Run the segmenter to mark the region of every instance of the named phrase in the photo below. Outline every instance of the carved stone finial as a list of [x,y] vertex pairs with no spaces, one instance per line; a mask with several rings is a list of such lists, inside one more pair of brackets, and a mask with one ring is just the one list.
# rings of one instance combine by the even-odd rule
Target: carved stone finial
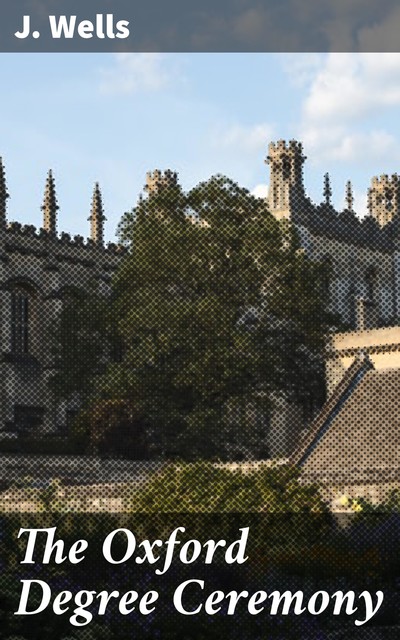
[[7,191],[5,172],[2,158],[0,156],[0,224],[5,224],[6,220],[7,212],[7,199],[10,197]]
[[324,178],[324,188],[323,193],[325,200],[325,204],[330,206],[331,202],[332,192],[329,173],[325,173]]
[[346,204],[346,209],[349,211],[353,212],[354,201],[352,185],[351,181],[347,181],[346,186],[346,194],[345,198]]
[[41,208],[43,212],[43,227],[51,236],[56,236],[57,230],[57,212],[59,208],[57,201],[54,177],[53,178],[52,170],[49,170],[45,189],[43,204]]
[[96,181],[93,193],[92,200],[91,214],[89,218],[90,224],[90,237],[93,243],[97,245],[103,245],[104,241],[104,221],[106,220],[103,209],[103,205],[101,192],[98,181],[97,183]]

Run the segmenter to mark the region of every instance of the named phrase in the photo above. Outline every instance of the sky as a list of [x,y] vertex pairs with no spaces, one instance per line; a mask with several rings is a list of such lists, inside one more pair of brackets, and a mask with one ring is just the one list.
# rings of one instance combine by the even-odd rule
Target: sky
[[59,203],[59,231],[88,236],[91,195],[95,181],[101,182],[106,218],[106,239],[114,242],[116,227],[123,213],[134,206],[144,186],[146,172],[157,168],[177,170],[183,188],[188,189],[216,173],[225,174],[261,197],[266,195],[269,177],[268,166],[264,164],[269,142],[281,139],[302,140],[306,157],[304,177],[307,194],[316,202],[322,201],[323,175],[328,171],[331,176],[334,205],[343,209],[346,180],[352,180],[355,197],[355,208],[360,216],[366,214],[366,195],[372,176],[395,173],[400,167],[400,54],[143,54],[5,54],[0,55],[0,80],[2,91],[0,106],[0,152],[5,166],[9,193],[8,218],[27,224],[42,225],[41,207],[47,170],[53,168]]

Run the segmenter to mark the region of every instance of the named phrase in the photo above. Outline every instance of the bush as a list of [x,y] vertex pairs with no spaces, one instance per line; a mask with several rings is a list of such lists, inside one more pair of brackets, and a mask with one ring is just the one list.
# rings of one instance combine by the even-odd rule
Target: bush
[[154,475],[148,484],[135,496],[134,511],[149,513],[258,513],[262,512],[273,513],[325,513],[329,510],[322,500],[316,486],[302,486],[299,481],[300,471],[295,468],[279,465],[249,469],[244,466],[217,465],[206,462],[197,463],[180,463],[167,465],[164,469]]
[[74,445],[74,443],[65,438],[50,436],[44,437],[23,437],[4,439],[0,440],[0,453],[7,454],[16,454],[20,453],[27,454],[50,455],[72,455],[82,453]]
[[72,428],[71,439],[75,446],[88,453],[95,453],[104,456],[119,456],[136,460],[148,459],[149,455],[145,423],[130,402],[126,400],[102,400],[93,404],[78,416]]

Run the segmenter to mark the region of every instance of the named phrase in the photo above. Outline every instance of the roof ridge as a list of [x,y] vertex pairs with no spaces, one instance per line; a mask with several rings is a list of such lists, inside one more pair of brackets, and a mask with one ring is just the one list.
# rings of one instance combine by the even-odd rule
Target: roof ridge
[[289,464],[293,465],[300,466],[306,461],[317,443],[323,436],[329,428],[339,411],[367,372],[375,368],[368,355],[364,351],[360,350],[351,366],[348,368],[343,377],[323,406],[321,410],[312,423],[309,430],[302,439],[298,446],[289,458]]

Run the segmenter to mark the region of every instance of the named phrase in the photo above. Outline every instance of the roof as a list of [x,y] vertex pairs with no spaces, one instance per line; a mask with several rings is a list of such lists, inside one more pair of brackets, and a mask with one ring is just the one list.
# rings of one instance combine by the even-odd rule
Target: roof
[[367,356],[359,356],[347,372],[317,417],[303,441],[291,457],[291,463],[300,465],[306,478],[324,483],[329,482],[365,483],[386,482],[400,478],[400,369],[391,369],[375,370]]

